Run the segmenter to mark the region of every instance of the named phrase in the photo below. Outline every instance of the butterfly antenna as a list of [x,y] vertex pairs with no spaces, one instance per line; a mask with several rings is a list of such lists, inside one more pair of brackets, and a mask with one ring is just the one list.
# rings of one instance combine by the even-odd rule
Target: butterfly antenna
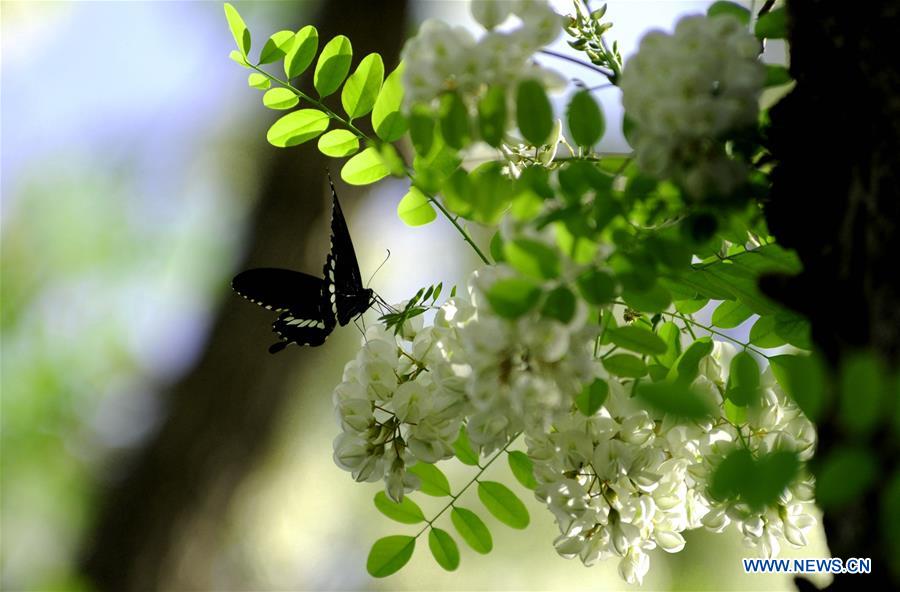
[[372,280],[380,269],[384,266],[389,259],[391,255],[390,249],[386,249],[387,255],[383,261],[376,269],[370,277],[366,285],[368,287]]

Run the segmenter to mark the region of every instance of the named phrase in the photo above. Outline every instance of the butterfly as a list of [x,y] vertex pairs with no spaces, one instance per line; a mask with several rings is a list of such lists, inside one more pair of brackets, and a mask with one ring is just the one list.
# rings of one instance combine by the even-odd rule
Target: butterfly
[[372,289],[363,286],[357,259],[347,225],[341,209],[336,191],[329,175],[332,194],[332,206],[330,251],[326,258],[322,278],[299,272],[280,268],[256,268],[239,273],[232,281],[232,289],[242,297],[269,310],[280,313],[271,327],[280,339],[268,349],[270,353],[277,353],[292,343],[313,346],[322,345],[337,325],[344,326],[365,312],[377,302],[383,302]]

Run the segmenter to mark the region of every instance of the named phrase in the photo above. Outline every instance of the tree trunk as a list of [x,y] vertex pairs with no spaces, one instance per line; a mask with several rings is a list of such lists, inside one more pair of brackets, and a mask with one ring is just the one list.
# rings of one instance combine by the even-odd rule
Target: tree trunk
[[[205,351],[194,369],[166,395],[168,415],[160,429],[123,469],[123,477],[100,493],[99,515],[85,543],[81,572],[100,590],[112,592],[144,591],[171,588],[174,582],[191,582],[196,586],[209,581],[202,558],[212,557],[233,495],[240,482],[269,450],[271,438],[289,398],[299,395],[290,389],[292,375],[303,370],[304,351],[294,348],[273,357],[265,349],[274,340],[269,319],[222,284],[222,302]],[[313,221],[326,220],[324,172],[328,163],[311,144],[298,148],[275,151],[269,165],[254,222],[249,256],[239,269],[277,265],[315,272],[320,268],[328,241],[308,241],[306,231]],[[406,2],[395,0],[370,0],[365,3],[327,0],[316,23],[323,44],[337,34],[346,34],[353,42],[355,61],[373,50],[383,54],[388,68],[396,64],[405,28]],[[191,574],[178,573],[189,550]],[[310,72],[300,83],[301,88],[312,88]],[[316,254],[305,266],[302,261],[306,250]]]
[[[789,306],[809,316],[813,338],[834,373],[848,354],[863,349],[877,352],[888,366],[896,371],[900,362],[900,143],[900,74],[896,65],[900,49],[900,0],[848,3],[841,0],[795,0],[788,3],[791,71],[797,82],[795,89],[772,110],[771,148],[778,162],[766,214],[770,229],[781,245],[797,249],[805,270],[795,278],[769,278],[762,288]],[[888,478],[898,470],[897,438],[886,425],[868,440],[855,443],[867,446],[878,462],[880,482],[862,498],[839,510],[825,512],[824,521],[829,545],[835,558],[872,557],[873,576],[864,580],[858,575],[835,576],[833,589],[890,582],[900,585],[890,566],[897,547],[888,544],[879,514]],[[817,458],[824,458],[832,451],[851,442],[838,425],[837,407],[833,404],[818,425],[820,441]]]

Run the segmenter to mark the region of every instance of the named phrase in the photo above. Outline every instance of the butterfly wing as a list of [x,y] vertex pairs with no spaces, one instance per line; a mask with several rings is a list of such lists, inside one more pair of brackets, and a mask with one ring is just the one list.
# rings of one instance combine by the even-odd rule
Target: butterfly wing
[[323,281],[319,278],[299,272],[276,268],[257,268],[245,271],[234,277],[231,284],[234,291],[251,302],[267,309],[282,312],[298,306],[314,310],[318,309],[322,291]]
[[291,343],[314,346],[321,345],[334,328],[335,324],[334,316],[323,298],[325,281],[310,275],[285,269],[271,268],[258,268],[239,273],[232,282],[232,287],[239,295],[269,310],[274,310],[281,313],[273,324],[273,330],[279,337],[281,341],[270,347],[270,352],[276,353]]
[[346,222],[342,212],[334,186],[331,184],[333,203],[331,226],[331,246],[324,269],[325,289],[326,300],[330,306],[331,312],[342,326],[367,310],[371,304],[371,291],[364,288],[355,252]]

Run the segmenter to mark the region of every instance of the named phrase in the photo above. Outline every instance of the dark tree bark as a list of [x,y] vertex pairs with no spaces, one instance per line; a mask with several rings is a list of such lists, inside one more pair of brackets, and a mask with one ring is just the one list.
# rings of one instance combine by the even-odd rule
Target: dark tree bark
[[[81,572],[101,591],[122,592],[168,589],[178,582],[201,588],[209,575],[177,573],[189,548],[191,556],[212,556],[214,549],[196,553],[196,545],[215,546],[233,494],[242,480],[269,450],[271,438],[289,398],[299,395],[290,390],[291,379],[303,364],[304,353],[292,348],[278,356],[269,356],[265,347],[274,340],[267,318],[223,285],[221,305],[206,348],[195,368],[167,393],[168,414],[160,429],[123,469],[121,478],[102,491],[98,520],[85,542]],[[266,149],[271,156],[253,226],[249,255],[239,269],[262,266],[286,266],[315,273],[320,270],[327,244],[324,231],[310,233],[315,240],[307,240],[307,231],[314,220],[327,219],[324,171],[328,163],[311,145],[289,150]],[[369,0],[365,2],[326,0],[316,21],[323,43],[338,33],[351,38],[356,59],[375,50],[384,56],[388,69],[397,63],[405,28],[406,2],[397,0]],[[300,87],[311,88],[311,75],[306,75]],[[306,249],[316,254],[304,262]],[[203,572],[202,560],[193,570]]]
[[[805,270],[796,278],[769,278],[762,288],[789,306],[809,316],[815,342],[833,370],[850,353],[864,348],[877,352],[886,364],[896,370],[900,361],[900,151],[900,73],[896,56],[900,55],[900,0],[849,3],[839,0],[795,0],[788,3],[791,71],[798,84],[772,111],[771,147],[778,162],[766,215],[771,230],[781,244],[797,250]],[[824,520],[829,545],[834,557],[872,557],[873,576],[863,581],[859,575],[836,576],[833,589],[878,585],[899,587],[898,574],[888,567],[897,548],[886,539],[879,513],[887,480],[898,468],[897,436],[886,426],[863,443],[876,456],[881,481],[862,498],[842,509],[826,512]],[[818,424],[820,440],[817,458],[825,458],[831,451],[851,441],[841,429],[834,404]]]

